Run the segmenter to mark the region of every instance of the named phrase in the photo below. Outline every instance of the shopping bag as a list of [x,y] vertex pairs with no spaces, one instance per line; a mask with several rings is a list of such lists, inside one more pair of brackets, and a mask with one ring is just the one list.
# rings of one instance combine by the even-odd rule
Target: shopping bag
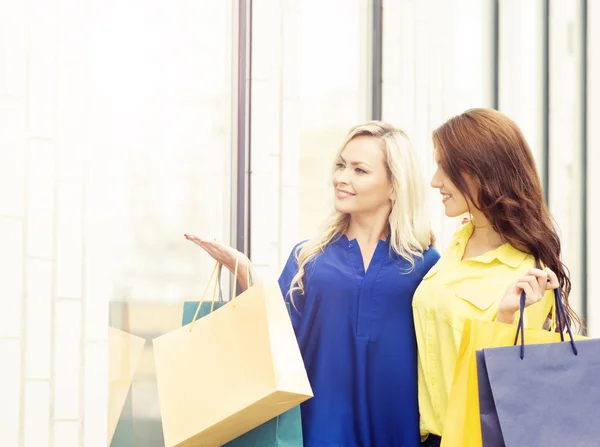
[[[600,395],[600,340],[574,338],[566,317],[566,313],[559,290],[555,288],[555,300],[560,322],[565,322],[568,336],[565,342],[564,331],[560,328],[561,342],[530,345],[527,333],[523,331],[523,322],[520,318],[513,346],[481,349],[477,353],[477,359],[482,439],[485,446],[511,447],[516,446],[589,446],[598,444],[600,437],[599,411]],[[521,308],[524,309],[525,295],[521,299]]]
[[108,331],[108,376],[109,380],[108,387],[108,422],[107,447],[111,444],[119,420],[128,394],[130,389],[134,374],[142,355],[146,340],[115,328],[109,326]]
[[[189,324],[155,339],[154,346],[158,388],[164,437],[166,447],[221,446],[280,415],[313,396],[285,303],[278,284],[257,283],[229,302],[220,304],[215,300],[217,281],[215,281],[212,300],[206,315],[198,320],[197,314]],[[208,284],[197,312],[207,308],[204,298],[208,289]],[[220,266],[215,266],[209,284]]]
[[[442,447],[482,447],[482,440],[477,372],[476,351],[484,348],[510,346],[514,345],[515,331],[515,325],[486,321],[466,319],[457,358],[451,390],[449,395],[447,409],[444,421],[442,440]],[[524,329],[528,344],[549,343],[560,341],[560,334],[539,329]]]
[[[289,410],[227,443],[224,447],[303,447],[303,442],[301,415],[300,406],[296,406]],[[202,303],[196,302],[184,302],[182,321],[182,325],[187,325],[193,321],[199,306],[201,306],[196,318],[197,319],[201,318],[211,313],[211,306],[214,310],[218,309],[228,302],[223,301],[220,289],[219,294],[220,300],[214,303],[206,302]]]

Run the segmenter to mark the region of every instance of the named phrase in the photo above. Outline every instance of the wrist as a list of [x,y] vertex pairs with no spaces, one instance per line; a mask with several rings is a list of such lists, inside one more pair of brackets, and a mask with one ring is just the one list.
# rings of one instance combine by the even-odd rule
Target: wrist
[[237,268],[238,274],[241,272],[245,273],[248,265],[249,264],[249,260],[245,254],[238,252],[237,259],[230,260],[227,264],[223,264],[224,268],[225,267],[233,273],[235,272],[236,268],[237,263]]
[[501,323],[512,324],[514,323],[514,321],[516,310],[506,309],[499,309],[497,313],[496,321]]
[[[248,287],[247,281],[248,277],[251,272],[250,262],[247,256],[240,254],[240,257],[238,261],[237,276],[236,280],[244,289]],[[233,274],[235,270],[235,267],[231,269]]]

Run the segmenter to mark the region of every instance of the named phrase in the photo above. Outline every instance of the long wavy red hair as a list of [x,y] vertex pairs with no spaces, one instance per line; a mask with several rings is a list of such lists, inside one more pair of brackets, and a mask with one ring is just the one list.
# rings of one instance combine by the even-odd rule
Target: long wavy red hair
[[[458,190],[478,209],[482,211],[493,227],[504,239],[517,249],[533,255],[535,259],[555,272],[558,278],[567,313],[567,318],[583,329],[583,324],[569,304],[571,285],[568,270],[561,260],[561,243],[542,193],[542,187],[532,153],[523,134],[515,122],[500,112],[490,109],[470,109],[460,115],[453,117],[433,132],[434,146],[439,153],[441,167]],[[467,185],[466,175],[474,187],[471,191]]]

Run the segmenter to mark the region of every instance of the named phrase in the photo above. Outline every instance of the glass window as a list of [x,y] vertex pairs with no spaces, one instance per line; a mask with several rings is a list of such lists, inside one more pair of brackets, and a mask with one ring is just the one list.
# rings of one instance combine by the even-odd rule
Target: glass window
[[563,259],[571,274],[572,290],[570,297],[571,304],[579,314],[582,310],[582,286],[584,279],[582,257],[582,217],[583,213],[582,188],[582,111],[581,107],[582,51],[582,32],[581,13],[578,2],[564,2],[553,0],[550,4],[550,21],[549,80],[550,84],[549,97],[549,172],[548,193],[550,209],[558,227],[562,245]]
[[544,39],[543,30],[544,20],[543,0],[535,0],[524,2],[517,0],[501,0],[499,4],[500,27],[499,32],[499,110],[514,120],[522,130],[535,156],[539,172],[543,175],[544,154],[543,141],[543,96],[544,54],[543,49]]
[[600,82],[600,31],[600,3],[592,1],[587,1],[588,12],[587,27],[588,44],[587,55],[588,59],[587,114],[587,170],[588,174],[587,181],[587,249],[588,274],[587,278],[588,332],[590,336],[596,337],[600,336],[600,300],[596,297],[600,296],[600,289],[593,273],[600,271],[600,259],[596,251],[600,248],[600,234],[597,230],[600,226],[600,209],[598,205],[600,201],[600,176],[596,174],[600,169],[600,125]]
[[252,126],[252,156],[251,255],[253,263],[261,275],[277,277],[293,246],[301,240],[312,237],[331,210],[332,198],[330,180],[333,157],[351,127],[368,119],[370,104],[366,96],[371,92],[366,79],[368,72],[368,14],[369,2],[354,0],[309,0],[298,2],[283,2],[277,6],[256,2],[253,7]]
[[370,104],[366,98],[370,88],[366,81],[369,65],[363,57],[369,51],[367,31],[367,16],[364,9],[368,3],[357,0],[307,0],[300,3],[300,78],[299,82],[300,100],[300,148],[298,161],[299,171],[299,196],[300,218],[299,235],[301,239],[313,237],[318,231],[320,226],[332,209],[333,195],[330,181],[334,156],[351,127],[368,120]]
[[[68,294],[72,284],[84,284],[86,297],[86,326],[97,336],[106,330],[106,308],[110,300],[110,325],[148,339],[137,370],[131,392],[113,441],[113,446],[143,445],[149,447],[163,445],[151,339],[181,325],[182,301],[198,299],[212,268],[213,260],[182,237],[186,231],[230,243],[231,123],[232,74],[231,69],[232,19],[231,2],[211,2],[145,3],[129,0],[110,4],[93,14],[89,31],[90,45],[87,140],[88,157],[83,199],[85,226],[85,275],[83,279],[65,274],[58,283]],[[76,206],[75,193],[66,187],[65,207]]]
[[[458,2],[386,2],[384,6],[383,41],[383,119],[406,131],[418,153],[428,181],[433,174],[435,165],[431,138],[432,130],[451,117],[473,107],[491,107],[493,94],[492,87],[493,62],[492,45],[492,2],[471,0]],[[459,220],[445,218],[438,190],[430,189],[430,202],[432,226],[437,238],[437,248],[443,250],[454,232]]]

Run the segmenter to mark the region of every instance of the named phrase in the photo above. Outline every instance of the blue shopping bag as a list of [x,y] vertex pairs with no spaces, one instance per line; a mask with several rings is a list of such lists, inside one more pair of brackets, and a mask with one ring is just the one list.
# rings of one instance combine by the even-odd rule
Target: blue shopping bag
[[[555,305],[559,315],[558,319],[562,342],[525,345],[523,315],[525,296],[521,296],[521,314],[513,346],[482,349],[476,353],[482,441],[484,447],[543,446],[568,446],[572,447],[598,445],[600,438],[599,410],[600,400],[600,339],[574,339],[559,290],[555,290]],[[570,340],[565,341],[562,322],[566,322],[566,327]]]

